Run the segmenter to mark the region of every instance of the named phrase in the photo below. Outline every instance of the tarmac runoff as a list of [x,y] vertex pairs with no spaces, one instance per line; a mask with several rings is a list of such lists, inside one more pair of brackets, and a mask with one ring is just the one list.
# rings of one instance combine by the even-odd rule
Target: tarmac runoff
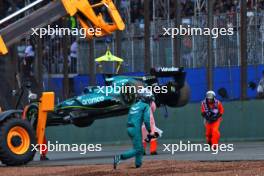
[[[169,151],[163,152],[164,147],[160,145],[158,155],[148,155],[144,156],[143,160],[166,160],[189,161],[210,161],[214,162],[243,161],[258,161],[264,160],[264,141],[259,142],[227,142],[234,144],[234,151],[230,152],[220,152],[217,154],[213,154],[210,152],[175,152],[173,156]],[[113,156],[117,154],[121,154],[122,152],[127,150],[132,147],[128,145],[124,146],[106,146],[102,145],[102,151],[98,152],[88,152],[84,155],[82,155],[78,152],[49,152],[48,156],[50,160],[46,161],[39,161],[39,154],[37,154],[32,162],[27,165],[29,166],[67,166],[78,165],[101,164],[111,164],[113,161]],[[133,160],[128,160],[124,162],[133,162]]]

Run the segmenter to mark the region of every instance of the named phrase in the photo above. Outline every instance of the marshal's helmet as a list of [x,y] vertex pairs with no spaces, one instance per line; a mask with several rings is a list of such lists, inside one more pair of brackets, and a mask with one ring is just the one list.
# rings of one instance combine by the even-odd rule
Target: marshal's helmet
[[214,100],[216,95],[214,91],[211,90],[207,92],[206,95],[206,99],[209,100]]

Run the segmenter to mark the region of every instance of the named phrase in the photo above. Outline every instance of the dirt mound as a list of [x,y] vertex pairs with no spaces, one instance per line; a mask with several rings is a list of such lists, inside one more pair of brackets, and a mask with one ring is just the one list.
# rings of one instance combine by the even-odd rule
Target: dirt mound
[[111,165],[93,165],[71,166],[56,166],[48,167],[50,166],[37,167],[33,166],[23,167],[1,167],[0,170],[1,175],[9,176],[13,176],[17,175],[22,176],[32,176],[36,175],[43,176],[49,175],[84,176],[102,176],[106,175],[113,176],[134,175],[138,176],[145,175],[149,176],[162,175],[166,175],[170,176],[172,175],[189,176],[193,175],[198,176],[212,176],[210,175],[219,176],[227,175],[233,176],[264,175],[264,161],[248,161],[226,162],[205,162],[183,161],[149,161],[145,162],[141,169],[136,169],[133,167],[133,163],[124,163],[120,165],[117,170],[113,170]]

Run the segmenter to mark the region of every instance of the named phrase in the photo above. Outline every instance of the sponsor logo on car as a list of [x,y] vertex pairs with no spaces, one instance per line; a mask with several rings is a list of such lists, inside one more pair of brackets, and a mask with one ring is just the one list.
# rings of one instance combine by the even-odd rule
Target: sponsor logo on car
[[82,104],[84,105],[93,104],[104,101],[106,99],[102,96],[99,97],[91,98],[81,100]]
[[163,72],[172,72],[179,71],[179,68],[173,67],[168,68],[170,67],[162,67],[159,69]]
[[72,101],[68,101],[64,103],[69,106],[70,106],[74,104],[74,103],[73,99]]
[[128,79],[121,79],[123,80],[119,80],[115,81],[116,84],[125,83],[129,81]]

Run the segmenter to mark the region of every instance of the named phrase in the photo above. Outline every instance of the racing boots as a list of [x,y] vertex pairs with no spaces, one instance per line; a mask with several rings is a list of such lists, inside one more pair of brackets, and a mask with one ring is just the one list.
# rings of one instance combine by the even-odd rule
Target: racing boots
[[40,161],[48,161],[49,159],[47,156],[42,154],[40,157]]
[[116,169],[118,164],[120,163],[121,157],[120,155],[116,155],[115,157],[114,155],[114,160],[113,165],[114,169]]

